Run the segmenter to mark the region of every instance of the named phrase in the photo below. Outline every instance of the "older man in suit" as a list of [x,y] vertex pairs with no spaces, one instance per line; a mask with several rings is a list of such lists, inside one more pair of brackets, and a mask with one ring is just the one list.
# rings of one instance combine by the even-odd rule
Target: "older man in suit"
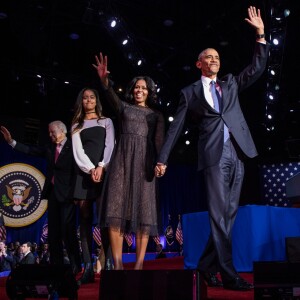
[[73,271],[76,274],[81,271],[81,262],[79,249],[79,245],[76,233],[76,207],[72,198],[73,191],[74,165],[75,161],[73,155],[71,139],[67,139],[67,129],[64,123],[60,121],[53,121],[48,125],[49,135],[52,143],[45,147],[33,146],[25,145],[12,139],[10,132],[3,126],[1,126],[1,131],[5,139],[15,150],[32,155],[41,156],[47,158],[47,171],[46,178],[42,193],[42,198],[48,199],[48,236],[50,255],[50,264],[63,264],[64,258],[63,251],[64,245],[68,253]]
[[[269,46],[264,37],[264,25],[259,10],[254,7],[248,7],[248,17],[244,20],[256,29],[256,43],[252,62],[237,76],[229,74],[219,80],[217,76],[220,66],[220,58],[218,52],[211,48],[206,49],[199,54],[196,67],[201,70],[202,75],[200,80],[183,89],[175,118],[168,131],[165,142],[160,154],[156,168],[156,176],[161,176],[165,173],[167,160],[171,150],[175,144],[184,124],[186,117],[197,126],[199,131],[198,148],[198,170],[203,170],[205,183],[209,216],[211,228],[211,234],[198,264],[198,268],[209,286],[222,286],[227,289],[240,290],[249,290],[253,286],[240,277],[233,264],[232,257],[232,229],[238,209],[240,193],[244,174],[243,158],[256,156],[257,152],[248,127],[239,103],[238,94],[251,85],[261,76],[265,69],[268,55]],[[221,273],[222,283],[216,275],[217,271]]]

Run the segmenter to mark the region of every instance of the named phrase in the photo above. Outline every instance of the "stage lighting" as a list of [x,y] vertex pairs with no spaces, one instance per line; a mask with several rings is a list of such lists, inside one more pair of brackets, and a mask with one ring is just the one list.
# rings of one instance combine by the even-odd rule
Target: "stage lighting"
[[117,23],[116,20],[112,20],[110,23],[110,27],[114,28],[115,27]]
[[273,45],[279,45],[279,40],[276,38],[275,37],[272,41]]

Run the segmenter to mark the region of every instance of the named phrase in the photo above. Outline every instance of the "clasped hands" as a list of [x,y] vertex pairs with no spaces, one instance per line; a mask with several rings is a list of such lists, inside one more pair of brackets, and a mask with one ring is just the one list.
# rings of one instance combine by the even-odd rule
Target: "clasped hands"
[[162,163],[157,163],[155,167],[155,176],[158,177],[162,177],[165,173],[167,166]]
[[102,181],[104,173],[104,168],[100,166],[99,166],[96,168],[91,170],[91,177],[93,181],[93,182],[98,183]]

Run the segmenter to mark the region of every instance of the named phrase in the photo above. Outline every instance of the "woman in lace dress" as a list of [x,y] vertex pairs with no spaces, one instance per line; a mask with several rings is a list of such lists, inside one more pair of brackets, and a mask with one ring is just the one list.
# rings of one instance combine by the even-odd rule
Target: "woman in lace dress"
[[94,282],[94,276],[92,256],[92,232],[93,210],[93,202],[101,192],[102,182],[104,172],[110,161],[115,142],[114,127],[111,119],[103,116],[98,92],[94,89],[84,88],[78,95],[75,107],[75,114],[72,123],[72,143],[74,156],[77,167],[76,178],[74,192],[74,198],[80,208],[80,237],[82,250],[83,254],[84,270],[83,274],[78,283],[80,284]]
[[143,262],[150,235],[158,235],[158,211],[156,178],[154,176],[154,167],[157,155],[161,147],[164,136],[164,120],[162,114],[153,108],[156,98],[156,88],[152,79],[146,76],[135,77],[130,83],[126,93],[126,102],[120,100],[109,83],[107,67],[107,58],[100,53],[99,59],[96,55],[96,68],[104,88],[106,97],[112,105],[119,118],[120,125],[119,136],[115,151],[105,184],[102,199],[102,207],[100,211],[100,219],[101,225],[109,228],[110,240],[115,270],[123,270],[122,251],[124,233],[135,233],[136,241],[136,257],[135,270],[143,269]]

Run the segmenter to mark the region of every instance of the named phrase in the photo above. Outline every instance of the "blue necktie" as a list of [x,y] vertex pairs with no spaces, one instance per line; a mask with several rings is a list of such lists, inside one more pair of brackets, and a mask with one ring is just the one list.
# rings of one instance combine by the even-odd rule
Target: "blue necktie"
[[212,80],[211,83],[211,92],[214,105],[215,110],[219,112],[220,110],[220,101],[221,101],[219,92],[216,89],[216,85],[215,81]]
[[[220,95],[216,88],[216,82],[212,80],[210,83],[211,83],[211,92],[214,105],[215,110],[219,112],[223,109],[219,109],[222,108],[222,100]],[[228,128],[224,122],[224,142],[226,142],[229,137],[229,132]]]

